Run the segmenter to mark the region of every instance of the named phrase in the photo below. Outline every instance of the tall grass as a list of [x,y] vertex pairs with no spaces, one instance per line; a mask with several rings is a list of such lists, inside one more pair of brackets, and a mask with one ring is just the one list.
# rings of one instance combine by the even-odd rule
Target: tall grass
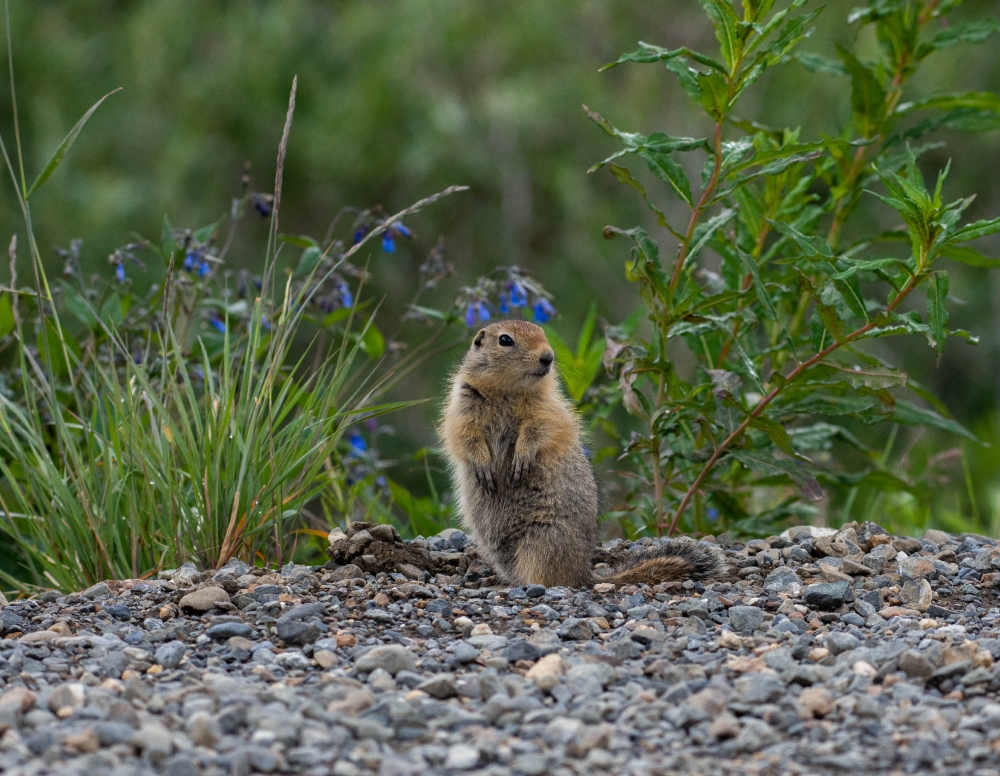
[[295,99],[294,81],[279,151],[262,283],[244,327],[233,327],[227,313],[214,323],[222,332],[221,349],[187,333],[194,306],[183,274],[174,267],[184,248],[165,240],[167,273],[161,296],[162,310],[151,310],[149,330],[138,333],[117,324],[80,297],[75,302],[101,333],[78,342],[60,319],[60,301],[53,295],[33,230],[30,199],[58,167],[100,100],[76,125],[31,186],[26,185],[12,66],[9,59],[15,130],[14,161],[1,137],[0,145],[24,218],[33,283],[31,288],[17,288],[16,239],[11,244],[11,283],[0,298],[0,334],[16,349],[15,390],[0,396],[0,524],[13,541],[20,570],[0,573],[0,579],[15,588],[77,590],[108,578],[140,577],[191,560],[203,567],[219,567],[235,556],[251,562],[282,562],[290,557],[303,507],[339,477],[336,449],[347,426],[405,405],[374,403],[392,381],[392,371],[375,379],[377,364],[361,363],[375,313],[362,318],[351,305],[333,339],[327,334],[302,351],[304,313],[317,290],[345,260],[404,215],[461,187],[453,187],[385,220],[339,258],[321,263],[303,280],[275,275],[282,176]]

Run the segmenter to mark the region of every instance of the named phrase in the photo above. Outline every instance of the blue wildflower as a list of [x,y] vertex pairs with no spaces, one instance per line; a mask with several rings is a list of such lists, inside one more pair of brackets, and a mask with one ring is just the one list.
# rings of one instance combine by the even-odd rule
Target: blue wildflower
[[198,267],[198,277],[203,278],[209,274],[211,270],[211,266],[207,260],[202,259]]
[[386,477],[382,476],[378,476],[375,481],[375,485],[381,488],[385,488],[389,485]]
[[706,519],[710,522],[714,522],[718,519],[720,514],[718,509],[713,507],[709,507],[706,511]]
[[124,283],[126,279],[124,264],[120,263],[116,265],[115,272],[116,278],[120,283]]
[[475,325],[476,319],[476,309],[474,304],[470,303],[467,308],[465,316],[465,322],[466,326],[471,328]]
[[190,272],[194,272],[194,267],[196,255],[194,251],[189,250],[186,254],[182,265],[184,270]]
[[367,450],[367,445],[364,439],[359,432],[355,431],[349,435],[349,444],[352,452],[358,455],[364,454]]
[[543,297],[538,297],[535,302],[532,309],[533,319],[536,323],[545,323],[549,321],[555,313],[555,309],[549,301]]
[[261,326],[266,330],[271,330],[271,323],[267,317],[262,315],[261,318]]
[[406,238],[412,237],[412,231],[402,223],[397,222],[390,226],[390,230],[393,231],[396,236],[400,236]]
[[490,311],[484,303],[480,301],[476,303],[479,319],[484,323],[488,322],[491,317]]
[[384,253],[391,254],[395,252],[396,248],[394,237],[391,230],[387,230],[383,235],[382,244],[382,249]]
[[224,321],[220,318],[216,316],[209,317],[209,324],[217,331],[220,333],[226,333],[226,325]]
[[254,197],[254,209],[263,217],[268,217],[271,213],[271,205],[262,197]]
[[502,292],[499,295],[499,303],[498,307],[499,311],[502,315],[508,315],[510,311],[510,307],[508,303],[508,297],[506,293]]
[[520,282],[515,280],[509,284],[510,298],[510,303],[511,307],[518,308],[526,306],[528,302],[528,296],[526,291]]
[[360,225],[355,231],[353,237],[353,243],[356,244],[360,243],[368,232],[369,228],[365,225]]
[[348,308],[353,307],[353,296],[349,287],[345,282],[341,281],[338,285],[338,291],[343,307]]

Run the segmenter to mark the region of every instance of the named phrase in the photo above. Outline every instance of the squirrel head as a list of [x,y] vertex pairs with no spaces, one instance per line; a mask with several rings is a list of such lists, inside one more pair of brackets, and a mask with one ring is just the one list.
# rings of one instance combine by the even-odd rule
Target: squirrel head
[[461,371],[464,378],[475,388],[490,393],[511,393],[553,390],[556,383],[552,368],[555,357],[543,330],[535,324],[519,320],[509,320],[491,323],[476,334],[471,347],[463,361]]

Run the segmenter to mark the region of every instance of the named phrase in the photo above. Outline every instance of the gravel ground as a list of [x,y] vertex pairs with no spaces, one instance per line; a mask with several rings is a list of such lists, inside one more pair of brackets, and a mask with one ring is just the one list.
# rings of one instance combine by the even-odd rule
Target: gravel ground
[[[362,525],[332,537],[331,561],[326,568],[288,567],[276,573],[235,563],[214,574],[186,566],[152,580],[103,583],[80,593],[9,603],[0,612],[0,772],[7,774],[79,773],[103,776],[280,773],[337,774],[743,774],[907,773],[996,774],[1000,765],[1000,638],[1000,548],[992,538],[929,531],[919,540],[894,537],[870,522],[823,537],[821,529],[794,528],[779,537],[740,544],[718,537],[734,566],[729,581],[618,588],[603,583],[590,590],[500,587],[460,531],[403,543],[388,529]],[[612,541],[594,559],[611,562],[634,545]]]

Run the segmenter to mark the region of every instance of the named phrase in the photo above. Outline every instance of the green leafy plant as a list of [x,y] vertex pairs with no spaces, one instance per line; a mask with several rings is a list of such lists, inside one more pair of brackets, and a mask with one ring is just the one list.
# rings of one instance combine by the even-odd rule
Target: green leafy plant
[[[641,329],[609,328],[606,359],[625,407],[643,424],[626,444],[625,455],[642,473],[629,504],[635,525],[644,530],[768,530],[776,521],[809,513],[805,500],[820,500],[826,490],[902,492],[926,498],[927,486],[888,467],[887,458],[864,441],[859,429],[878,422],[934,428],[975,440],[923,387],[865,346],[872,340],[911,333],[925,337],[939,358],[948,336],[975,337],[948,328],[948,259],[986,267],[997,265],[966,243],[1000,230],[1000,219],[962,225],[960,217],[972,199],[943,200],[946,169],[928,190],[917,161],[931,145],[922,139],[936,128],[980,130],[1000,127],[1000,98],[990,93],[970,93],[903,99],[915,69],[936,51],[956,43],[980,43],[1000,27],[993,19],[945,25],[941,21],[960,3],[935,0],[879,0],[851,13],[850,22],[873,26],[880,49],[872,62],[838,46],[838,62],[797,51],[819,10],[804,12],[805,0],[777,10],[773,0],[744,0],[740,16],[729,0],[701,0],[719,43],[718,56],[646,44],[615,62],[663,63],[707,119],[708,137],[690,138],[624,132],[589,108],[590,118],[625,147],[591,169],[608,168],[618,180],[637,191],[678,246],[671,265],[661,259],[660,245],[642,229],[605,228],[606,237],[625,236],[635,242],[626,276],[637,284],[647,317]],[[768,69],[795,60],[811,70],[849,77],[851,120],[838,135],[803,142],[797,129],[768,127],[737,117],[738,100]],[[676,227],[623,161],[636,156],[688,209],[687,224]],[[896,212],[904,227],[870,235],[851,227],[853,216],[880,201]],[[693,184],[678,157],[696,152],[706,157],[699,181]],[[777,487],[779,496],[767,503],[761,496],[763,486]]]

